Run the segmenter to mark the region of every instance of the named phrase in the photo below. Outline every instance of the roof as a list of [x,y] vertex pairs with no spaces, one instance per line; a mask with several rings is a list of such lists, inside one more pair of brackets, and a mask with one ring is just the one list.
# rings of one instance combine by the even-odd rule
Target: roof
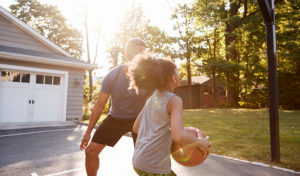
[[[192,85],[199,85],[204,83],[210,80],[212,78],[209,78],[209,77],[205,75],[200,75],[202,76],[192,76]],[[186,78],[184,79],[180,82],[181,87],[182,86],[186,86],[188,83],[188,82]]]
[[75,58],[70,54],[42,35],[17,18],[12,14],[0,5],[0,15],[13,23],[21,29],[48,47],[53,50],[58,54],[53,53],[49,53],[31,50],[6,46],[0,46],[0,56],[6,58],[10,58],[10,59],[26,61],[42,63],[67,66],[72,67],[88,69],[88,70],[97,68],[97,66],[83,61]]
[[[212,78],[209,78],[209,77],[205,75],[200,75],[202,76],[192,76],[192,85],[204,85],[202,84],[210,85],[211,87],[212,82],[212,80],[211,82]],[[187,79],[186,78],[181,81],[180,82],[180,87],[183,87],[188,85]],[[216,84],[216,87],[223,88],[224,86],[222,82],[217,79],[218,80]]]
[[70,54],[58,46],[50,40],[45,37],[36,31],[20,20],[4,8],[1,5],[0,8],[0,15],[1,15],[7,19],[12,22],[16,25],[21,29],[47,46],[57,52],[65,56],[72,57]]
[[19,48],[7,46],[0,45],[0,57],[7,58],[15,60],[42,63],[55,65],[66,66],[71,67],[88,69],[88,70],[96,68],[96,65],[90,64],[86,62],[72,57],[64,56],[58,54],[43,52],[21,48]]

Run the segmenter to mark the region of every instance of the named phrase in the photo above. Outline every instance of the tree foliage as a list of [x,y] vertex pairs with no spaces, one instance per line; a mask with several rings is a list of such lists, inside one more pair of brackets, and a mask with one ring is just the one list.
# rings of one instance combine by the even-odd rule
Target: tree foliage
[[82,51],[82,36],[80,32],[76,29],[68,25],[66,20],[56,6],[46,4],[42,4],[36,0],[17,0],[16,4],[10,5],[11,12],[18,18],[38,32],[75,57],[80,58]]
[[197,35],[194,23],[195,18],[191,17],[192,10],[193,10],[191,5],[185,3],[183,4],[178,6],[175,10],[174,14],[172,15],[172,19],[176,21],[175,24],[174,29],[178,32],[178,36],[174,37],[177,42],[178,49],[174,53],[176,57],[182,60],[185,60],[185,64],[184,64],[186,72],[187,77],[188,95],[188,107],[192,107],[192,68],[191,70],[193,60],[197,59],[196,58],[197,51],[202,48],[201,47],[201,42],[199,38],[199,34]]
[[124,15],[118,30],[111,42],[109,42],[109,46],[107,50],[110,56],[113,67],[125,62],[125,58],[124,54],[125,46],[127,41],[133,38],[139,38],[145,41],[147,47],[150,51],[161,54],[159,56],[169,56],[173,54],[172,50],[172,46],[171,46],[174,41],[172,37],[168,36],[164,31],[160,30],[157,26],[151,25],[149,20],[144,16],[141,7],[137,5],[127,10]]
[[[213,79],[212,93],[215,95],[215,85],[217,79],[223,81],[226,87],[227,105],[231,106],[253,108],[268,107],[268,82],[267,71],[268,67],[267,60],[266,32],[263,18],[256,0],[196,0],[191,4],[180,3],[171,18],[177,23],[174,28],[177,33],[175,36],[171,36],[150,23],[144,16],[140,7],[129,9],[125,15],[119,31],[111,45],[110,52],[114,54],[117,59],[113,62],[117,65],[122,61],[124,48],[127,41],[131,38],[137,37],[145,40],[149,49],[162,54],[160,55],[169,55],[176,59],[182,60],[179,70],[182,78],[188,78],[195,75],[205,74]],[[300,109],[300,37],[300,5],[298,1],[294,0],[281,0],[275,2],[276,20],[277,54],[278,70],[279,92],[279,103],[281,108],[292,109]]]
[[[268,105],[267,98],[268,93],[266,39],[266,35],[264,23],[260,10],[256,1],[252,0],[195,0],[191,6],[183,20],[193,21],[192,29],[188,30],[193,31],[192,35],[197,36],[197,40],[193,40],[190,44],[189,48],[194,48],[191,61],[194,63],[191,67],[199,67],[191,70],[199,70],[199,74],[205,74],[209,76],[214,80],[217,77],[224,82],[226,86],[228,103],[234,106],[239,106],[255,108],[264,107]],[[300,69],[299,65],[300,55],[299,51],[300,35],[300,19],[300,4],[296,1],[281,0],[276,2],[275,7],[276,12],[277,54],[279,82],[279,102],[281,107],[286,108],[300,108],[300,85]],[[185,6],[179,5],[177,9],[184,10]],[[176,12],[177,15],[181,13]]]

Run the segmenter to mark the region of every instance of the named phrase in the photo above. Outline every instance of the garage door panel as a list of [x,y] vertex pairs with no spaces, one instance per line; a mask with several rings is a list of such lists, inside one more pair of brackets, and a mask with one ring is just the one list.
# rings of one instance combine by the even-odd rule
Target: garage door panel
[[34,96],[34,116],[33,120],[36,121],[61,121],[62,108],[61,96],[62,98],[62,91],[59,89],[35,89]]
[[7,69],[0,67],[0,72],[0,122],[27,122],[50,121],[64,121],[64,114],[66,111],[64,91],[65,82],[65,78],[64,73],[53,73],[46,72],[34,71],[30,71],[30,69],[21,70],[13,68],[10,70],[8,65]]
[[0,122],[28,122],[29,105],[30,107],[29,100],[30,89],[26,88],[10,87],[1,87],[0,94]]

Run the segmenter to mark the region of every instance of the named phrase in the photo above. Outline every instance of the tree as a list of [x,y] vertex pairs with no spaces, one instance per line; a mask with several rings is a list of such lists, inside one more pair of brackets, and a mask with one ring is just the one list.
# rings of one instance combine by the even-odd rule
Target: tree
[[[258,14],[258,6],[254,2],[246,0],[241,0],[219,1],[214,0],[210,1],[206,0],[199,1],[197,0],[194,5],[193,12],[191,13],[196,19],[196,26],[203,31],[205,36],[209,37],[208,41],[213,41],[214,45],[210,45],[207,41],[206,46],[211,49],[217,49],[220,54],[218,58],[214,57],[210,57],[207,61],[212,64],[213,73],[217,70],[221,71],[224,76],[226,84],[226,94],[228,102],[233,106],[238,106],[239,96],[241,89],[241,78],[243,69],[242,55],[246,48],[241,42],[247,32],[245,29],[249,30],[250,29],[246,26],[254,21],[259,25],[259,29],[263,25],[261,17],[259,22],[252,19],[257,19]],[[258,28],[252,28],[251,30],[255,30]],[[217,37],[215,34],[217,31]],[[215,67],[219,65],[219,68]],[[211,47],[216,46],[217,48]]]
[[[200,64],[201,70],[209,75],[215,71],[219,78],[225,80],[228,94],[228,101],[235,107],[238,101],[242,106],[255,108],[267,106],[267,90],[268,86],[267,81],[267,63],[264,22],[258,7],[257,2],[250,0],[232,0],[228,1],[204,0],[197,0],[193,5],[193,9],[190,14],[195,20],[196,30],[202,32],[201,38],[207,41],[202,43],[202,48],[197,57],[201,58],[202,62]],[[299,62],[300,58],[299,47],[299,23],[300,15],[299,11],[300,7],[297,1],[280,0],[282,1],[276,1],[276,12],[277,52],[279,83],[279,92],[280,106],[286,108],[299,108],[300,100],[299,88],[300,82]],[[216,49],[216,57],[210,57],[215,55],[214,49]],[[217,31],[217,35],[213,34]]]
[[194,22],[192,17],[191,19],[189,15],[191,13],[192,9],[191,7],[186,4],[182,4],[184,5],[178,5],[172,17],[175,21],[176,19],[176,24],[174,28],[178,31],[179,35],[180,36],[176,37],[176,41],[178,41],[179,50],[177,50],[176,55],[179,58],[183,60],[184,58],[186,61],[186,65],[185,63],[187,75],[188,89],[188,107],[192,107],[192,80],[191,65],[192,55],[196,48],[195,49],[196,44],[199,39],[195,34],[195,27],[193,26]]
[[281,108],[292,109],[300,109],[300,52],[299,50],[300,46],[300,42],[299,38],[300,34],[300,6],[299,1],[293,0],[281,0],[276,3],[276,27],[277,47],[278,69],[279,93],[279,101]]
[[56,6],[49,5],[45,4],[41,4],[38,0],[17,0],[16,4],[10,5],[11,12],[18,18],[31,27],[63,49],[68,52],[73,56],[80,59],[82,52],[82,36],[80,32],[76,29],[72,27],[67,24],[66,20]]
[[109,53],[113,67],[118,65],[121,62],[125,62],[124,52],[126,45],[125,47],[127,41],[133,38],[139,38],[145,41],[147,47],[150,51],[160,53],[160,56],[173,56],[172,48],[171,46],[174,41],[172,37],[168,36],[165,32],[161,31],[157,26],[150,25],[150,20],[146,19],[140,6],[139,5],[135,6],[133,5],[130,9],[126,10],[126,11],[120,24],[119,29],[112,40],[108,43],[108,47],[107,52]]
[[106,43],[107,47],[108,46],[107,52],[109,53],[109,56],[111,59],[110,63],[112,64],[112,68],[116,67],[117,65],[118,67],[119,61],[119,56],[121,53],[121,45],[119,39],[119,37],[115,35],[113,39],[111,41],[109,45],[105,39]]
[[[88,8],[83,5],[82,11],[77,15],[81,18],[85,31],[86,46],[87,56],[87,62],[91,64],[95,64],[97,59],[98,54],[99,42],[101,34],[101,27],[99,26],[95,26],[94,29],[96,31],[97,35],[95,51],[94,61],[92,61],[91,55],[89,35],[91,31],[90,32],[89,19]],[[89,70],[88,72],[88,76],[89,92],[88,101],[91,102],[93,98],[93,70]]]

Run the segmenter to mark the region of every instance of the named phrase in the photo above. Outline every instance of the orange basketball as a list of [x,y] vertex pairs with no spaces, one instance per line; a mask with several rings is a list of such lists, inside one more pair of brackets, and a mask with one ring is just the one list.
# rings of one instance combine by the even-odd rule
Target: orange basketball
[[[179,144],[174,141],[173,141],[171,150],[171,154],[174,160],[178,163],[184,166],[191,167],[199,165],[203,162],[204,162],[207,157],[208,153],[205,157],[203,151],[196,147],[191,145],[183,145]],[[193,127],[184,127],[184,129],[193,135],[198,137],[198,135],[197,131],[199,131],[202,136],[203,137],[204,137],[205,139],[206,135],[198,129]]]

